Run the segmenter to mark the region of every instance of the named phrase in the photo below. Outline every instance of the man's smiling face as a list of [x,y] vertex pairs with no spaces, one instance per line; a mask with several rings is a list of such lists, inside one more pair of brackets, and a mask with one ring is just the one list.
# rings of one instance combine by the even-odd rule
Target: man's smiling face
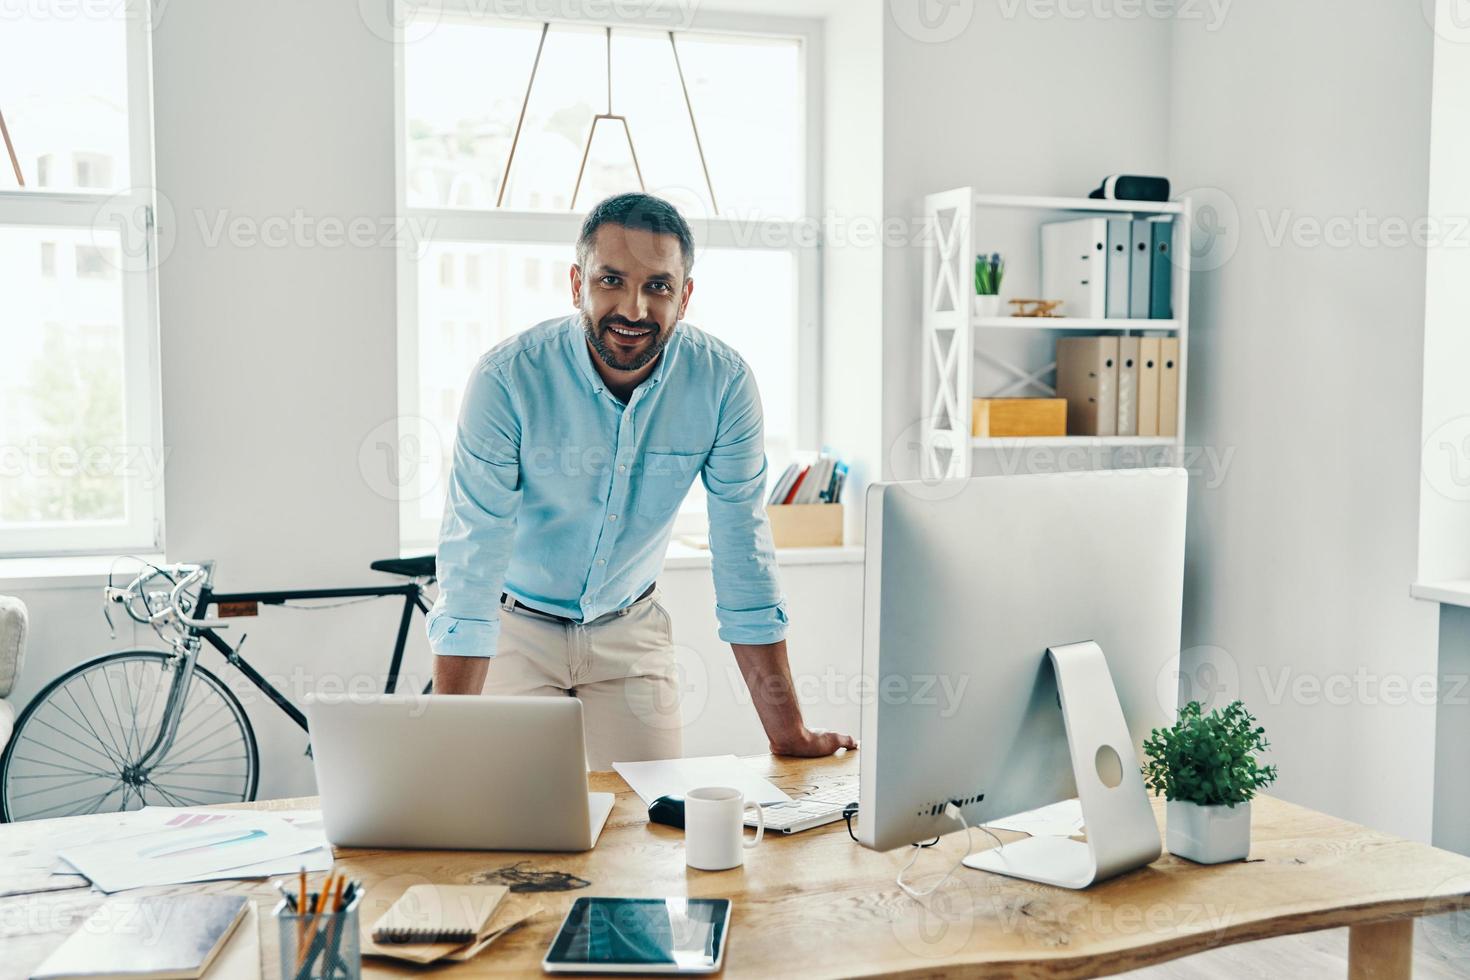
[[651,365],[665,347],[686,308],[694,283],[687,275],[678,237],[607,223],[599,228],[582,264],[571,269],[574,304],[578,307],[589,344],[607,367],[619,372],[637,372]]

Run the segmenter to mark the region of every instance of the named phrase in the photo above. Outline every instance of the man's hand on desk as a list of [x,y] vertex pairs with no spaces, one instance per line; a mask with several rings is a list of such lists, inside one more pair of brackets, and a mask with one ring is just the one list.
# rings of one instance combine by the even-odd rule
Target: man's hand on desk
[[818,757],[830,755],[843,748],[851,750],[857,749],[857,742],[851,736],[829,731],[813,731],[803,726],[793,737],[779,742],[772,740],[770,744],[770,751],[776,755],[799,757]]
[[789,667],[786,644],[783,640],[769,645],[732,644],[733,651],[767,736],[773,754],[800,757],[813,757],[829,755],[842,748],[857,749],[857,742],[848,735],[831,732],[810,730],[805,726]]

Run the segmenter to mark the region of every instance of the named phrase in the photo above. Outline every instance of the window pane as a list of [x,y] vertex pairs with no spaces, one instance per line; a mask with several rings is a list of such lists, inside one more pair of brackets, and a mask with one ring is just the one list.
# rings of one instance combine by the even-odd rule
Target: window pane
[[[421,441],[429,452],[445,453],[452,443],[462,391],[475,360],[493,345],[544,320],[572,313],[567,272],[572,259],[572,246],[496,245],[433,243],[419,261],[418,403],[414,411],[433,431]],[[765,413],[767,451],[772,469],[778,472],[789,459],[796,439],[797,385],[796,275],[793,255],[782,251],[703,249],[695,267],[695,287],[686,319],[734,347],[750,364],[760,388]],[[448,458],[428,461],[425,483],[414,491],[419,521],[436,522],[441,514]],[[480,273],[478,286],[461,281],[453,288],[440,287],[437,270],[445,260],[462,267],[473,258]],[[697,482],[685,509],[702,509],[702,486]],[[752,308],[751,295],[761,297],[760,306]],[[529,288],[534,268],[537,285]]]
[[[122,521],[126,516],[126,477],[130,466],[138,465],[126,445],[121,282],[114,267],[112,275],[84,276],[82,255],[118,255],[118,235],[84,230],[0,228],[0,293],[5,296],[6,313],[0,326],[0,448],[0,531],[61,522]],[[47,277],[35,274],[48,254],[59,257]]]
[[[590,130],[592,145],[576,204],[580,210],[610,193],[637,189],[640,168],[649,191],[666,196],[693,218],[714,214],[667,34],[619,29],[612,33],[612,112],[628,119],[592,121],[609,110],[606,37],[602,28],[557,23],[548,34],[506,190],[505,207],[535,210],[568,210]],[[541,31],[540,24],[443,23],[406,49],[407,179],[409,205],[494,208]],[[800,214],[802,173],[799,45],[796,40],[680,34],[679,52],[721,213],[791,218]]]
[[[126,49],[126,21],[133,4],[50,5],[57,17],[0,17],[0,106],[29,190],[115,190],[129,185]],[[17,181],[7,154],[0,147],[0,190],[16,190]],[[71,9],[72,17],[59,14]]]

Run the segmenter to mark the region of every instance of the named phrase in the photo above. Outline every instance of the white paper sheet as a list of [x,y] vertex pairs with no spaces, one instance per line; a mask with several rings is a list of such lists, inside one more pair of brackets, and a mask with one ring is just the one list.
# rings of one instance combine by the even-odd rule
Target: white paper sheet
[[768,804],[791,801],[790,797],[734,755],[717,756],[614,764],[614,768],[647,805],[661,796],[683,796],[691,789],[716,786],[734,788],[741,791],[748,803]]
[[1069,799],[1034,810],[995,820],[987,821],[986,826],[995,829],[1003,829],[1038,836],[1052,836],[1069,837],[1081,833],[1084,828],[1081,806],[1079,799]]
[[251,876],[257,872],[245,870],[271,863],[274,868],[285,858],[302,859],[298,856],[321,849],[323,841],[320,831],[296,826],[282,818],[263,811],[180,811],[170,815],[165,812],[163,826],[157,826],[158,816],[140,811],[139,822],[155,825],[141,833],[61,848],[58,856],[105,892],[213,878]]

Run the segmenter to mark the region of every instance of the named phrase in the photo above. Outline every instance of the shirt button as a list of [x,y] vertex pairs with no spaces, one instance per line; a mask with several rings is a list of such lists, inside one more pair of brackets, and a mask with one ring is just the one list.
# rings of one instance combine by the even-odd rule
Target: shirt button
[[618,467],[618,472],[622,473],[626,471],[626,465],[620,463]]
[[601,558],[596,559],[596,564],[600,566],[605,564],[605,559]]
[[611,514],[608,519],[610,521],[616,521],[619,517],[615,514]]

